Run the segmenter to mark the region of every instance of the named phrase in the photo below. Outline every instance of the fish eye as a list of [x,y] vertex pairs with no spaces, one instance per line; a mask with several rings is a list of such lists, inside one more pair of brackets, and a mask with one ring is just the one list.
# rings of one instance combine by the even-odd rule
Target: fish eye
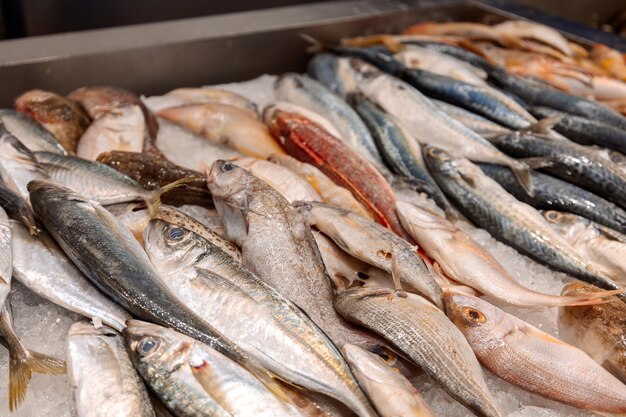
[[177,241],[182,239],[186,233],[187,232],[183,229],[179,227],[174,227],[167,230],[167,236],[170,240],[174,240]]
[[429,148],[428,151],[429,156],[434,157],[438,156],[443,153],[443,150],[442,150],[438,148]]
[[226,172],[230,171],[234,169],[234,164],[233,164],[230,162],[226,162],[222,164],[220,168],[221,172]]
[[142,339],[137,347],[137,353],[141,355],[142,356],[148,355],[149,354],[157,349],[159,345],[159,341],[151,337],[146,337]]
[[562,216],[561,213],[560,213],[556,211],[548,211],[546,214],[547,219],[553,221],[557,222],[560,221]]
[[487,320],[484,314],[478,310],[469,307],[465,307],[462,311],[463,316],[467,322],[471,324],[478,325],[482,324]]

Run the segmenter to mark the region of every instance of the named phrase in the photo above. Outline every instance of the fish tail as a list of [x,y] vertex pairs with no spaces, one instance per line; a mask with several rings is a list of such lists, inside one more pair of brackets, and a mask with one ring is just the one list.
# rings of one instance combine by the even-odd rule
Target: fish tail
[[536,122],[525,128],[518,131],[521,134],[531,133],[540,134],[545,134],[549,133],[551,129],[563,119],[564,115],[560,114],[556,114],[544,118]]
[[320,41],[310,35],[303,33],[299,33],[300,37],[310,44],[306,49],[306,52],[310,54],[315,54],[320,53],[326,50],[327,46]]
[[518,182],[530,197],[534,196],[532,170],[549,167],[553,164],[549,159],[542,157],[533,157],[515,161],[509,166]]
[[9,408],[12,413],[21,404],[25,397],[33,372],[48,375],[58,375],[66,373],[66,366],[65,361],[43,354],[23,348],[10,350],[9,367]]
[[619,300],[615,296],[623,293],[624,289],[617,289],[615,290],[611,290],[595,292],[588,292],[575,295],[553,295],[541,294],[539,297],[537,293],[533,297],[534,303],[531,305],[551,307],[574,306],[586,306],[603,304]]
[[188,177],[179,179],[171,183],[161,187],[153,191],[150,197],[146,198],[145,203],[146,201],[151,218],[154,218],[156,215],[159,207],[161,203],[161,199],[162,195],[176,188],[183,186],[188,183],[190,183],[199,179],[199,177]]

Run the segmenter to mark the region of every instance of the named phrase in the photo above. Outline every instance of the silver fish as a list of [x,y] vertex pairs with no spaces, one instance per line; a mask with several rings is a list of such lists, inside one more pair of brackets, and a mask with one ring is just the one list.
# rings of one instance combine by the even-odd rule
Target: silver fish
[[54,136],[43,127],[28,116],[24,114],[11,109],[2,109],[0,112],[0,120],[8,130],[16,137],[29,149],[33,152],[40,151],[44,151],[62,154],[67,154],[67,152]]
[[480,135],[503,134],[511,133],[511,129],[510,129],[463,108],[451,104],[446,102],[433,99],[430,100],[441,110],[456,120],[475,132]]
[[4,210],[0,206],[0,309],[2,309],[11,287],[11,281],[13,273],[13,256],[11,248],[12,246],[12,236],[10,222]]

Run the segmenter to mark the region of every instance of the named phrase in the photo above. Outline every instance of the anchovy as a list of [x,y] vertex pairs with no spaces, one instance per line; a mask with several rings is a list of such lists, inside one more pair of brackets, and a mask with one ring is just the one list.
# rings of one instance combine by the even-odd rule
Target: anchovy
[[32,151],[44,151],[63,154],[68,153],[52,134],[28,116],[11,109],[0,109],[0,121],[5,125],[6,129],[19,139],[26,147]]

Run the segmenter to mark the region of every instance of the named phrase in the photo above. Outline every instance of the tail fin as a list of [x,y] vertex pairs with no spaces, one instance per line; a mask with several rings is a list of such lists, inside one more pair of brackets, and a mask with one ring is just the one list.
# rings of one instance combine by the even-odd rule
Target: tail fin
[[66,366],[64,361],[47,355],[32,351],[32,352],[24,348],[16,352],[13,350],[10,351],[9,365],[9,408],[11,412],[15,410],[25,398],[27,391],[33,372],[48,375],[60,375],[66,373]]
[[624,289],[618,289],[614,290],[610,290],[597,292],[590,292],[574,295],[558,296],[560,299],[558,306],[585,306],[602,304],[620,301],[619,299],[614,297],[615,296],[623,293]]
[[149,211],[151,218],[154,218],[157,212],[161,202],[161,196],[175,188],[180,187],[187,183],[195,181],[199,179],[199,177],[189,177],[187,178],[182,178],[171,183],[161,187],[157,189],[152,192],[150,197],[146,198],[145,201]]
[[534,157],[521,160],[517,160],[509,166],[518,182],[530,197],[534,196],[532,170],[551,166],[551,161],[542,157]]
[[531,133],[540,134],[546,134],[550,132],[550,130],[564,118],[564,115],[560,114],[549,116],[544,118],[526,128],[517,131],[521,134]]

